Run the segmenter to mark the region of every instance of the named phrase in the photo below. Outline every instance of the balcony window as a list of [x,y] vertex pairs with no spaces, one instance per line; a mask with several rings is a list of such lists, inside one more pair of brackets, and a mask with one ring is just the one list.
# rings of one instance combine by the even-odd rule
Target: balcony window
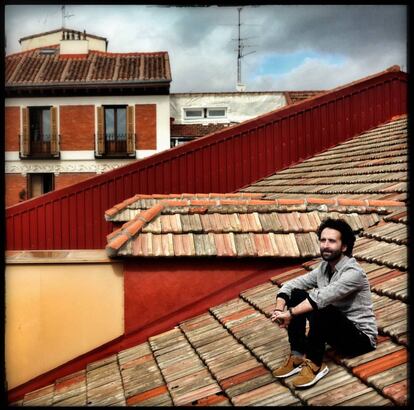
[[105,157],[116,157],[135,156],[135,151],[134,147],[135,135],[133,131],[133,106],[104,106],[102,107],[98,107],[98,155]]
[[127,152],[127,148],[126,144],[127,140],[126,113],[126,107],[105,107],[105,152],[110,155],[111,154],[124,154]]
[[21,141],[21,148],[20,150],[21,158],[59,158],[57,122],[57,111],[56,107],[28,107],[23,109],[23,135]]
[[51,134],[51,120],[50,107],[31,107],[29,110],[30,136],[30,150],[32,155],[38,155],[50,154]]

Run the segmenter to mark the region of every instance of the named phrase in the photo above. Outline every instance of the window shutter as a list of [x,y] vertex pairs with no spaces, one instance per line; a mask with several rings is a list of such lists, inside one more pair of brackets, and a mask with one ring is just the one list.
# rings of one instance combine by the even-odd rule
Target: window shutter
[[58,137],[57,116],[57,108],[55,107],[51,107],[50,111],[51,118],[51,122],[50,124],[51,128],[50,133],[51,131],[51,136],[50,145],[51,155],[56,156],[58,156],[59,152],[58,145]]
[[30,143],[29,122],[29,108],[26,107],[22,109],[23,129],[23,137],[21,143],[21,154],[22,156],[26,156],[30,155]]
[[102,156],[105,152],[104,130],[104,111],[103,107],[97,107],[97,154]]
[[130,154],[135,154],[135,147],[134,120],[134,107],[132,106],[128,106],[127,109],[127,153]]

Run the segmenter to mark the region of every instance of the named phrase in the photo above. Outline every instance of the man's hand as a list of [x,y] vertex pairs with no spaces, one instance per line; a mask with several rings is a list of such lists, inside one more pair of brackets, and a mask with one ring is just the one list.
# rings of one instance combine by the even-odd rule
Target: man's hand
[[277,323],[278,324],[280,328],[287,328],[291,320],[291,315],[289,311],[281,311],[276,309],[272,312],[271,319],[272,321]]

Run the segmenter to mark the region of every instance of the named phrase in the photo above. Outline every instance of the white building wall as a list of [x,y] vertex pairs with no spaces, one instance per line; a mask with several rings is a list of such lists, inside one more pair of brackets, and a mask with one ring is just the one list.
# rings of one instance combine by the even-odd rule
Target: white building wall
[[[43,47],[60,44],[62,37],[62,31],[52,33],[35,37],[21,41],[21,50],[25,51],[36,48]],[[88,49],[91,50],[101,51],[106,52],[106,42],[103,38],[102,40],[94,37],[91,37],[86,34],[86,41],[88,41]],[[78,40],[65,40],[62,42],[69,41],[80,41]]]
[[88,40],[62,40],[60,43],[60,53],[61,55],[82,54],[88,54]]
[[58,32],[52,33],[50,34],[32,38],[25,40],[21,41],[21,50],[24,51],[37,48],[42,47],[59,44],[61,39],[62,39],[62,32],[60,31]]
[[[239,123],[288,105],[286,99],[282,92],[239,92],[237,93],[194,93],[170,94],[171,115],[174,119],[175,124],[208,123],[227,123],[232,122]],[[227,114],[226,118],[208,119],[184,119],[184,108],[227,108]]]

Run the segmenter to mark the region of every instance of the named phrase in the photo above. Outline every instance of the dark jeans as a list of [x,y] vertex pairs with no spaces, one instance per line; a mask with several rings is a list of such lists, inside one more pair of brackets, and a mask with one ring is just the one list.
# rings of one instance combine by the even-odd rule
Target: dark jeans
[[[374,349],[371,344],[369,337],[362,332],[346,317],[344,313],[332,305],[329,305],[324,308],[311,311],[304,314],[293,317],[287,329],[291,349],[306,354],[306,357],[316,364],[321,366],[325,349],[325,343],[327,343],[344,356],[354,356],[369,352]],[[291,296],[287,304],[288,307],[293,307],[297,305],[308,297],[308,292],[296,288],[292,290]],[[306,337],[306,318],[309,322],[309,331]]]

